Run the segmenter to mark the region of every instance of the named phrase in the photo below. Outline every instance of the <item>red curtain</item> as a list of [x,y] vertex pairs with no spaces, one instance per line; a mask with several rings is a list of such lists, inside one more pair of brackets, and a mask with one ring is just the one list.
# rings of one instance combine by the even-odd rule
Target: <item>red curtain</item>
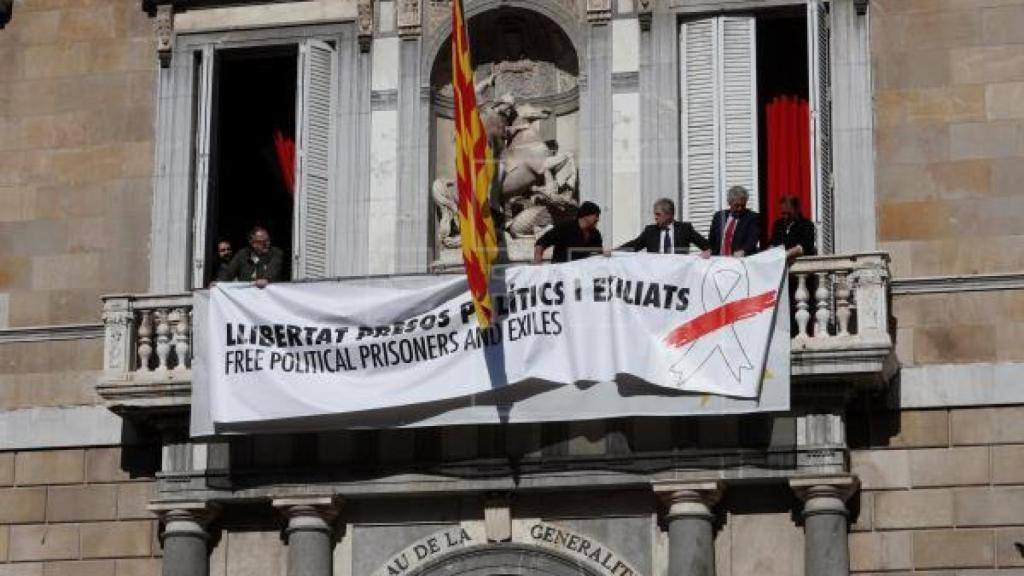
[[294,185],[295,179],[294,175],[295,161],[295,145],[294,140],[286,136],[279,130],[274,130],[273,137],[276,156],[284,186],[290,195],[294,197]]
[[766,246],[771,234],[770,226],[779,217],[779,201],[784,195],[796,196],[800,202],[801,211],[805,217],[810,217],[810,195],[811,185],[809,115],[808,100],[794,96],[777,96],[766,106],[768,179],[765,211],[768,225],[763,228]]

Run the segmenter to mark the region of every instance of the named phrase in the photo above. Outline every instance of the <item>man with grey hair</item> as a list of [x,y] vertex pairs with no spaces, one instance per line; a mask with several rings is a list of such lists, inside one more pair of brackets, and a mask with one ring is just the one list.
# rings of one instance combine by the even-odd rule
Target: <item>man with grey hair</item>
[[710,247],[708,241],[689,223],[675,220],[675,204],[670,198],[660,198],[654,204],[653,210],[654,224],[646,226],[638,237],[620,246],[619,250],[626,249],[637,251],[645,250],[650,253],[688,254],[691,244],[697,246],[702,251],[702,255],[707,256]]
[[736,185],[729,188],[727,195],[727,201],[729,208],[719,211],[713,218],[709,234],[712,255],[734,256],[739,257],[750,255],[756,252],[761,234],[760,216],[755,212],[746,209],[749,195],[745,187]]

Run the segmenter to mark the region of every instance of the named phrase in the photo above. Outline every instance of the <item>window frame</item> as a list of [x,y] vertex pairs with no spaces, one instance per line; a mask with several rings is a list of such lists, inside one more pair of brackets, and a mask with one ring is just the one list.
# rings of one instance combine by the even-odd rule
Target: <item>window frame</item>
[[[839,237],[836,229],[848,227],[875,230],[874,222],[862,222],[863,218],[840,216],[839,207],[848,203],[836,199],[836,191],[842,189],[843,175],[837,175],[834,163],[842,143],[837,142],[836,96],[844,98],[839,107],[848,107],[853,96],[836,94],[835,88],[837,77],[852,84],[851,77],[861,71],[869,77],[869,68],[838,69],[835,56],[837,25],[848,25],[843,21],[837,22],[836,10],[843,0],[683,0],[671,10],[675,17],[673,21],[674,65],[677,76],[674,88],[678,109],[678,156],[681,167],[686,160],[685,90],[683,74],[682,28],[686,22],[703,18],[726,17],[733,15],[752,16],[756,19],[759,12],[779,7],[803,7],[806,12],[808,90],[809,94],[811,147],[811,203],[809,216],[815,224],[819,249],[823,254],[844,250],[873,248],[874,240],[861,241],[859,246],[850,246]],[[822,70],[818,63],[820,44],[815,41],[818,30],[817,12],[827,6],[828,37],[826,70],[828,76],[826,85],[822,86]],[[851,195],[851,202],[867,202],[874,206],[874,185],[868,188],[843,190]],[[681,168],[678,175],[678,204],[686,208],[688,199],[687,176]],[[842,150],[849,155],[873,157],[873,145],[867,141],[865,150]],[[870,77],[855,78],[870,87]],[[854,37],[858,31],[852,29],[842,31]],[[823,132],[827,133],[828,140],[824,146],[821,137]],[[822,117],[819,111],[825,108],[828,118]],[[845,11],[853,6],[842,6]]]
[[[347,86],[357,80],[353,73],[356,57],[359,52],[354,21],[252,29],[187,33],[176,35],[171,65],[159,71],[157,102],[157,122],[149,284],[151,292],[185,291],[202,288],[203,277],[196,270],[204,270],[205,261],[198,261],[196,248],[196,227],[201,217],[206,225],[206,198],[197,192],[198,179],[209,175],[202,163],[210,158],[197,159],[199,137],[209,137],[209,125],[200,126],[200,98],[208,99],[212,92],[207,85],[201,94],[199,72],[204,68],[196,65],[196,58],[212,58],[218,50],[256,48],[263,46],[292,45],[299,49],[306,40],[315,39],[332,43],[337,54],[335,75],[336,101],[332,131],[335,141],[333,149],[334,175],[328,194],[330,204],[329,227],[350,226],[361,231],[366,226],[356,214],[349,217],[339,213],[347,189],[341,185],[345,169],[352,163],[343,161],[362,132],[341,121],[351,115],[357,91]],[[329,240],[328,250],[329,272],[339,269],[340,253]],[[294,253],[286,255],[294,261]]]

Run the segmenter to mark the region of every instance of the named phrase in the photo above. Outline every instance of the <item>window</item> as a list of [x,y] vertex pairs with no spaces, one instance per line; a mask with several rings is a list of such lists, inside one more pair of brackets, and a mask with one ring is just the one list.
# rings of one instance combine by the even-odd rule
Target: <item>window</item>
[[[749,208],[764,212],[766,237],[781,194],[805,195],[804,211],[817,225],[821,252],[832,252],[833,210],[832,198],[829,15],[827,3],[811,0],[807,5],[749,14],[728,14],[681,20],[679,31],[681,118],[681,176],[683,187],[683,216],[699,230],[708,230],[714,213],[725,207],[725,194],[732,185],[743,185],[750,193]],[[793,134],[781,134],[777,113],[783,104],[794,103],[794,114],[785,117]]]
[[268,228],[274,243],[290,257],[293,278],[322,277],[330,274],[327,249],[331,235],[329,215],[334,175],[334,144],[337,101],[337,59],[335,45],[318,39],[305,39],[298,42],[234,47],[204,46],[193,54],[194,159],[192,165],[193,287],[205,286],[213,278],[217,267],[216,244],[227,239],[238,249],[247,244],[246,234],[255,224]]

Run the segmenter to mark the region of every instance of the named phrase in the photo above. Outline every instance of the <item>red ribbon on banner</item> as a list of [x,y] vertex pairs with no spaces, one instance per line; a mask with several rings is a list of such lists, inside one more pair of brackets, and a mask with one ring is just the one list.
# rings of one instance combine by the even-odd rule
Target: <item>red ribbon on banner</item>
[[775,305],[778,291],[772,290],[762,294],[733,301],[713,309],[693,319],[674,328],[665,338],[665,343],[671,347],[681,347],[725,326],[753,316]]

